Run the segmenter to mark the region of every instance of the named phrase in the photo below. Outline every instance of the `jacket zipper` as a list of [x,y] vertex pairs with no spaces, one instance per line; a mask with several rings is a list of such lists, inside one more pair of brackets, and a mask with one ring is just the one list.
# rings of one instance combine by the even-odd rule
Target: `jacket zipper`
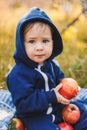
[[[41,65],[39,65],[37,66],[39,67],[34,69],[37,70],[40,74],[41,72],[42,77],[43,76],[45,83],[45,91],[49,91],[50,89],[49,88],[48,79],[47,75],[43,72],[41,70]],[[52,112],[53,108],[52,109],[52,104],[49,104],[49,107],[46,113],[46,114],[50,114]]]

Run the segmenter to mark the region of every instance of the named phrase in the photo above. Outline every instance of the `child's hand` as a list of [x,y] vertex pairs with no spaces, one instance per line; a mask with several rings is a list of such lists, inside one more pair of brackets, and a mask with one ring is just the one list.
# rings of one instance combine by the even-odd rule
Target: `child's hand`
[[54,93],[55,91],[56,97],[58,102],[66,105],[70,103],[70,100],[69,100],[65,98],[58,92],[59,90],[62,86],[61,82],[59,85],[57,85],[54,89]]
[[77,99],[76,98],[78,95],[80,91],[80,86],[78,86],[78,91],[76,95],[73,99]]
[[77,96],[79,93],[81,88],[80,87],[79,85],[78,87],[78,91]]

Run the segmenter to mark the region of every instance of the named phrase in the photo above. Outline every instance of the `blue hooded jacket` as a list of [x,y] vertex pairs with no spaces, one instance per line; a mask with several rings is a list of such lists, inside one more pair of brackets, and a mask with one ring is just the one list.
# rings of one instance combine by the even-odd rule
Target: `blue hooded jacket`
[[[54,57],[59,55],[62,52],[63,46],[61,37],[57,29],[50,19],[46,14],[46,13],[38,8],[33,8],[27,12],[20,20],[17,27],[16,34],[16,50],[14,54],[14,58],[16,63],[12,69],[9,73],[7,79],[7,84],[8,88],[12,95],[13,103],[15,104],[16,108],[16,112],[17,116],[21,118],[26,126],[27,130],[49,130],[47,129],[54,130],[59,130],[59,129],[58,125],[55,125],[50,122],[48,123],[49,116],[47,115],[50,115],[51,119],[52,120],[56,123],[60,122],[62,121],[61,116],[61,111],[64,106],[58,103],[57,104],[56,96],[54,92],[53,88],[57,86],[64,77],[64,75],[60,68],[53,60]],[[38,64],[31,60],[30,60],[26,54],[23,41],[23,32],[24,26],[28,23],[34,21],[41,21],[50,25],[53,31],[53,50],[52,54],[50,58],[46,60],[43,66],[38,66]],[[78,130],[79,126],[75,126],[76,130]],[[74,102],[77,103],[78,105],[78,102]]]

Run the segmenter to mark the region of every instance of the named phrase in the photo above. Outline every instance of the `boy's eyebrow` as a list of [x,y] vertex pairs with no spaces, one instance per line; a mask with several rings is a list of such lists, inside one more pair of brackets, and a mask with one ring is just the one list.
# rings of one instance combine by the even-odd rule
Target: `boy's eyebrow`
[[[37,39],[37,37],[33,36],[29,36],[28,39]],[[46,39],[45,38],[51,39],[50,38],[52,37],[48,36],[43,36],[42,38]]]

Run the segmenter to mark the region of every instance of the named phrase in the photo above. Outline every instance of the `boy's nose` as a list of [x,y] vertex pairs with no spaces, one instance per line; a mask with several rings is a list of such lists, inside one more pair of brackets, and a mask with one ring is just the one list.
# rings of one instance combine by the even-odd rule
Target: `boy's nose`
[[43,50],[43,45],[40,43],[39,42],[36,46],[36,50],[41,50],[39,51]]

